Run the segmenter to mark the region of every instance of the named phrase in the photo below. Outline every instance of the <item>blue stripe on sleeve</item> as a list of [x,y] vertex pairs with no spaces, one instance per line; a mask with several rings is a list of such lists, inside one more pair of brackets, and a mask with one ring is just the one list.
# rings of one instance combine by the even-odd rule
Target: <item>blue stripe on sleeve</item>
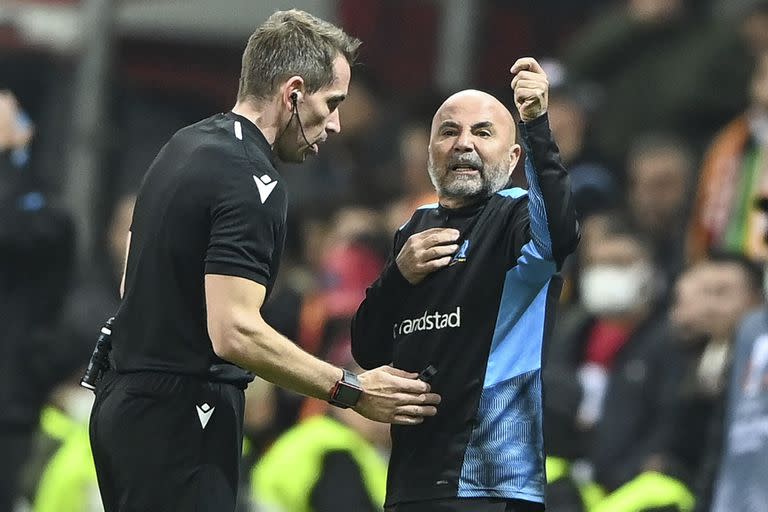
[[525,162],[525,172],[529,187],[529,209],[532,238],[537,247],[539,252],[545,259],[552,260],[553,258],[552,244],[547,221],[547,216],[542,192],[538,181],[538,177],[536,171],[530,158],[526,157]]

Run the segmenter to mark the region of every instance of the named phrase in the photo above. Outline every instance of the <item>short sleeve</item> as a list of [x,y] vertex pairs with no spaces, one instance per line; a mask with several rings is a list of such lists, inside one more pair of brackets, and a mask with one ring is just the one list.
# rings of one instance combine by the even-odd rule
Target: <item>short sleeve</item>
[[[205,259],[205,274],[221,274],[245,278],[267,286],[271,278],[271,269],[279,227],[279,217],[275,209],[275,204],[261,204],[258,192],[250,179],[243,179],[243,176],[235,176],[220,186],[210,210],[211,220],[210,237]],[[245,178],[251,178],[249,174],[243,173]]]

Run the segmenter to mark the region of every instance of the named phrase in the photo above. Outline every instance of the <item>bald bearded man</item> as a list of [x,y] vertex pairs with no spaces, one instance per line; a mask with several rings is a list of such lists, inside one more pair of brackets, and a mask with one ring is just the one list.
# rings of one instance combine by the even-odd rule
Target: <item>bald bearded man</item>
[[354,319],[352,345],[355,358],[365,369],[392,362],[397,368],[416,372],[431,366],[437,371],[431,378],[432,388],[443,396],[439,413],[418,426],[392,427],[393,449],[388,478],[386,509],[399,512],[465,511],[487,512],[543,510],[545,481],[542,424],[541,351],[551,328],[561,283],[558,273],[565,257],[574,250],[578,239],[578,227],[571,199],[569,179],[549,129],[547,113],[548,85],[546,75],[534,58],[522,58],[511,69],[515,104],[522,120],[519,127],[526,154],[525,170],[530,189],[506,188],[521,152],[512,115],[499,100],[481,91],[467,90],[448,97],[433,118],[429,148],[429,172],[440,203],[422,206],[396,234],[392,256],[381,276],[370,288]]

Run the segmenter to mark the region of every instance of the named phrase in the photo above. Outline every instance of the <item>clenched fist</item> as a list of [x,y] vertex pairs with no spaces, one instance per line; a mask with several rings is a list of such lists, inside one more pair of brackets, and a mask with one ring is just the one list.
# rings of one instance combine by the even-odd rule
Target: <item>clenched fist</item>
[[549,84],[546,74],[536,60],[529,57],[517,59],[510,71],[513,76],[511,84],[514,94],[514,101],[521,118],[525,122],[531,121],[546,113],[548,105],[548,96]]

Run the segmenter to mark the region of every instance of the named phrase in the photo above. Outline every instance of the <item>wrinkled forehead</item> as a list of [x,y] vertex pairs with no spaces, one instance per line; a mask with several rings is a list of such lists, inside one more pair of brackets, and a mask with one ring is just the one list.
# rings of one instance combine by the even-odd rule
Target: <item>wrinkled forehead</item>
[[443,103],[434,116],[432,124],[432,134],[440,127],[448,122],[461,126],[471,126],[482,123],[490,123],[500,132],[507,132],[514,131],[514,121],[511,115],[504,105],[492,96],[477,91],[469,92],[465,91],[451,96]]

